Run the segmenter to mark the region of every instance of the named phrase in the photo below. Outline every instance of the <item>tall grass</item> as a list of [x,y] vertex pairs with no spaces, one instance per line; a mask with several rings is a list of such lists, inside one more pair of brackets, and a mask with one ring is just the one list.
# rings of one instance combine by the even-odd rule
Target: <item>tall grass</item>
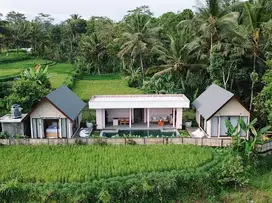
[[204,164],[212,160],[212,153],[210,149],[193,146],[166,145],[138,146],[104,146],[104,147],[92,145],[93,146],[85,146],[76,145],[72,146],[13,146],[0,148],[0,181],[5,181],[16,178],[20,181],[25,182],[82,182],[96,179],[113,177],[118,176],[124,176],[137,173],[146,172],[179,170],[184,169],[194,168]]
[[140,94],[144,93],[140,90],[135,88],[131,88],[127,86],[127,82],[123,79],[100,79],[100,80],[96,78],[97,79],[91,80],[93,79],[87,80],[82,80],[76,81],[73,91],[80,97],[84,100],[86,101],[90,99],[93,95],[108,95],[129,94]]

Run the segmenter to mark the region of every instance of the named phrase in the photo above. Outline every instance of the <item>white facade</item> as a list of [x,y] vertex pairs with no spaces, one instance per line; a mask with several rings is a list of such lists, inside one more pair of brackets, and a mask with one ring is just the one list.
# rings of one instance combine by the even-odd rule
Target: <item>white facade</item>
[[45,120],[51,119],[53,120],[57,120],[58,122],[58,126],[59,130],[58,137],[61,138],[71,138],[77,129],[74,129],[75,126],[79,127],[82,117],[82,113],[79,114],[77,119],[74,121],[72,121],[65,116],[65,115],[49,102],[50,101],[44,100],[46,101],[41,102],[30,114],[31,137],[32,138],[46,138],[45,127]]
[[[246,122],[244,123],[249,124],[250,120],[250,112],[235,98],[233,98],[228,102],[220,109],[210,118],[209,119],[204,121],[204,129],[201,125],[201,117],[200,113],[196,110],[196,120],[198,124],[206,133],[209,137],[222,137],[227,136],[226,131],[227,133],[227,129],[225,123],[227,119],[231,122],[233,126],[237,125],[237,118],[241,118]],[[246,134],[242,134],[242,136],[246,136]]]
[[172,127],[180,129],[182,128],[182,112],[183,108],[189,108],[190,102],[185,95],[110,95],[106,96],[93,96],[89,102],[89,109],[96,109],[96,119],[97,129],[104,129],[108,123],[112,123],[113,119],[117,119],[121,122],[122,119],[127,121],[125,124],[130,128],[132,128],[134,124],[145,124],[146,128],[149,128],[151,124],[155,125],[159,125],[159,121],[163,122],[163,123],[168,125],[168,127]]

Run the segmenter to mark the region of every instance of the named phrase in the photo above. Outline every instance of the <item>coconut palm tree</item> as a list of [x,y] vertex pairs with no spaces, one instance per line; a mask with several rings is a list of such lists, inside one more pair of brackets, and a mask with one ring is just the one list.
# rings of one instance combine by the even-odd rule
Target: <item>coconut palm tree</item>
[[156,46],[151,50],[155,53],[159,55],[158,60],[159,61],[163,62],[163,64],[158,66],[149,68],[147,74],[155,73],[154,77],[165,74],[171,72],[177,72],[182,73],[186,75],[188,70],[195,68],[203,68],[207,66],[200,64],[196,64],[195,61],[205,59],[205,55],[201,55],[201,41],[193,40],[192,42],[192,34],[184,30],[174,37],[169,35],[170,43],[169,47],[166,47],[161,44]]
[[232,12],[228,9],[228,5],[225,1],[221,0],[206,0],[206,5],[201,5],[203,6],[198,7],[198,13],[193,19],[189,20],[184,20],[180,22],[178,26],[184,28],[194,29],[198,36],[202,36],[202,40],[205,40],[206,50],[208,52],[211,54],[214,45],[224,39],[224,38],[229,36],[228,34],[235,31],[238,24],[239,12]]
[[136,12],[136,13],[132,15],[127,23],[128,28],[127,32],[123,33],[122,37],[123,43],[121,47],[121,51],[118,54],[120,58],[124,61],[125,56],[129,55],[131,58],[133,63],[137,60],[139,61],[143,79],[144,77],[144,56],[147,52],[147,51],[151,49],[151,45],[155,43],[156,39],[155,36],[159,31],[162,28],[158,27],[152,27],[151,20],[150,16],[144,15],[139,12]]
[[28,22],[20,21],[21,22],[17,22],[12,26],[11,31],[10,39],[14,44],[16,47],[17,57],[19,54],[19,50],[20,46],[26,43],[29,43],[30,41],[30,32],[31,34],[30,24]]
[[[272,6],[271,1],[261,0],[253,1],[244,2],[240,3],[243,5],[243,11],[241,15],[241,24],[235,34],[234,40],[235,39],[240,42],[240,46],[243,46],[245,50],[249,53],[253,60],[253,65],[252,72],[250,76],[251,80],[251,84],[250,107],[250,111],[252,108],[254,93],[254,87],[259,77],[257,69],[256,71],[257,62],[265,60],[262,56],[262,51],[264,47],[266,42],[262,39],[263,35],[262,24],[272,17],[270,10],[266,9]],[[270,6],[267,4],[270,3]]]
[[97,35],[95,32],[93,35],[89,36],[85,36],[82,38],[81,45],[81,51],[84,56],[90,64],[94,66],[95,70],[98,74],[101,74],[101,70],[102,64],[107,54],[107,48],[105,44],[103,42]]
[[[0,17],[0,52],[1,52],[1,48],[4,46],[1,44],[5,44],[3,43],[7,41],[6,37],[7,39],[8,32],[9,30],[7,26],[8,22],[4,20],[3,19],[2,21]],[[0,16],[1,17],[1,13]]]

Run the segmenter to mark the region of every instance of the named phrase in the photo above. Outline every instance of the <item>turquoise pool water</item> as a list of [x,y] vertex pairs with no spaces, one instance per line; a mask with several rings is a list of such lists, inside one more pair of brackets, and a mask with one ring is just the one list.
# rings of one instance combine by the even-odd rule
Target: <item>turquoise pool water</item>
[[174,137],[178,136],[177,132],[175,131],[168,132],[170,131],[164,132],[160,130],[120,130],[117,132],[103,132],[102,136],[109,138],[120,137],[126,137],[130,136],[141,137]]

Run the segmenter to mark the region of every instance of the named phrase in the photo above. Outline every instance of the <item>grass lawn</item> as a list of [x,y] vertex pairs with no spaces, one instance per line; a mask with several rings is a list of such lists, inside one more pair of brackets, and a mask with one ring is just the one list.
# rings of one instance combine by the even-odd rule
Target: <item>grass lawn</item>
[[61,86],[65,81],[68,76],[68,74],[51,74],[50,77],[50,81],[52,85],[53,88],[57,88]]
[[50,73],[66,74],[70,74],[73,70],[74,69],[74,65],[73,64],[65,63],[57,63],[52,66],[49,66],[48,71]]
[[20,69],[0,69],[0,77],[5,77],[19,74],[21,71]]
[[269,156],[262,157],[262,164],[260,168],[259,166],[259,171],[257,171],[254,173],[250,179],[250,182],[249,182],[252,187],[257,188],[270,194],[272,201],[272,157],[271,155]]
[[211,161],[213,158],[211,149],[187,145],[154,145],[146,146],[140,145],[132,146],[128,145],[118,146],[105,146],[93,145],[83,146],[79,145],[61,146],[52,146],[44,145],[42,146],[16,146],[2,147],[0,151],[0,182],[11,178],[16,178],[20,181],[25,182],[34,182],[38,181],[47,182],[80,182],[103,178],[108,178],[116,176],[125,176],[131,174],[145,172],[178,170],[195,168]]
[[5,72],[3,71],[6,71],[7,72],[12,70],[13,71],[17,70],[19,72],[27,68],[35,67],[35,66],[39,64],[43,65],[49,63],[48,73],[68,74],[72,72],[74,67],[74,65],[73,64],[63,63],[55,63],[51,61],[39,59],[29,59],[31,60],[27,60],[10,63],[0,64],[0,78],[2,75],[2,71],[4,76]]
[[76,81],[73,91],[81,98],[86,101],[87,101],[94,95],[107,95],[128,94],[140,94],[144,93],[140,90],[135,88],[131,88],[127,86],[127,82],[123,79],[121,78],[117,79],[117,78],[112,79],[113,76],[108,77],[110,78],[104,77],[103,77],[99,79],[95,79],[93,80],[89,78],[91,80],[82,80]]
[[[0,64],[0,77],[4,77],[9,76],[16,75],[23,71],[25,69],[30,67],[34,68],[35,66],[39,64],[43,65],[47,64],[49,65],[48,70],[49,74],[51,75],[50,79],[53,88],[56,88],[62,85],[67,77],[68,77],[68,74],[71,74],[74,68],[74,64],[62,63],[57,63],[52,61],[37,59],[31,59],[29,60],[19,61],[15,62],[7,63]],[[15,56],[11,55],[10,58],[11,58]]]
[[5,69],[15,69],[22,70],[30,67],[34,67],[38,64],[44,64],[45,62],[44,60],[36,59],[29,59],[31,60],[17,61],[19,62],[8,63],[0,64],[0,69],[4,70]]
[[109,74],[107,75],[93,75],[85,76],[84,75],[83,80],[120,80],[121,78],[121,76],[119,75]]

